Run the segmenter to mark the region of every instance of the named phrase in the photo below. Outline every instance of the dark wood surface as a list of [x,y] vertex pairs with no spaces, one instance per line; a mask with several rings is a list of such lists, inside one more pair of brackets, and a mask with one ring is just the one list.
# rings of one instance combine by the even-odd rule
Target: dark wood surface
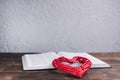
[[112,66],[112,68],[96,69],[90,69],[85,76],[81,79],[67,75],[57,70],[44,70],[28,71],[23,71],[22,67],[21,56],[25,53],[0,53],[0,80],[120,80],[120,53],[89,53],[92,55],[108,63]]

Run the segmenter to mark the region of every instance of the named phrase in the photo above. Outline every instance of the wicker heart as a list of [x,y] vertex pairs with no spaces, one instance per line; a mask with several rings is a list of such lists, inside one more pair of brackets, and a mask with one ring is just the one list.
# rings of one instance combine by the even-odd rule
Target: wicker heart
[[[53,60],[52,65],[57,69],[64,72],[64,73],[72,75],[77,77],[82,78],[83,75],[90,69],[91,65],[92,64],[90,60],[86,58],[78,56],[76,56],[71,59],[66,58],[64,57],[60,57],[56,59]],[[79,67],[75,67],[65,64],[62,63],[65,62],[66,62],[71,64],[77,62],[81,63],[83,64]]]

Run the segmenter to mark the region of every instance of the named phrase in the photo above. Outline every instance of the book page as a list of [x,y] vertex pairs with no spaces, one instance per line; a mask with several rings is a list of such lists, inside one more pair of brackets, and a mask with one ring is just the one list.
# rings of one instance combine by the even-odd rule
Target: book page
[[92,63],[92,68],[103,67],[110,67],[110,65],[99,59],[87,53],[75,53],[63,52],[59,52],[56,54],[59,54],[61,56],[65,56],[65,57],[70,59],[74,57],[75,56],[81,56],[89,59]]
[[53,52],[48,52],[48,53],[34,54],[26,55],[28,66],[31,67],[32,66],[33,67],[37,67],[44,66],[51,65],[52,62],[55,58],[60,57],[60,56]]

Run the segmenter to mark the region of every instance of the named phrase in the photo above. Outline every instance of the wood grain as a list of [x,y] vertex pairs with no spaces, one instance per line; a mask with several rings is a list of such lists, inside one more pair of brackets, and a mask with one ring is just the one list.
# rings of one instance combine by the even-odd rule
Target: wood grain
[[120,53],[89,53],[92,55],[108,63],[113,67],[111,68],[95,69],[90,69],[85,76],[81,79],[65,74],[57,70],[41,70],[27,71],[23,71],[22,67],[21,56],[25,54],[29,54],[27,53],[10,53],[12,54],[6,53],[1,53],[0,56],[0,80],[120,80]]

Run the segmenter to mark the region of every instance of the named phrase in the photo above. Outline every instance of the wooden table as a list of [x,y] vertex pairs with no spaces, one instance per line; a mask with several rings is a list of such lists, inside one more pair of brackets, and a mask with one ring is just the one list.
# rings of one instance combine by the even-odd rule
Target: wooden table
[[112,66],[112,68],[96,69],[90,69],[85,76],[81,79],[67,75],[57,70],[44,70],[28,71],[23,71],[22,67],[21,58],[21,56],[25,53],[0,53],[0,80],[120,80],[120,53],[89,53],[92,55],[108,63]]

